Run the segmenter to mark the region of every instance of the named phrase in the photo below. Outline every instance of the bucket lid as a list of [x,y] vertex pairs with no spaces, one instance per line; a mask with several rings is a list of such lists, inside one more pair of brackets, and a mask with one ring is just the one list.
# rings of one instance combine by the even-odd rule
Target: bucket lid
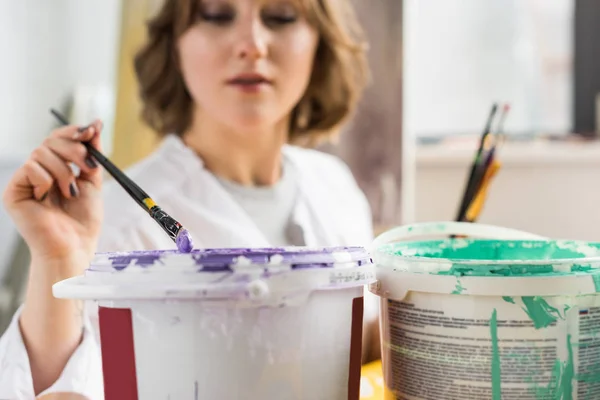
[[305,300],[312,291],[319,290],[364,286],[375,281],[374,267],[369,254],[363,247],[324,247],[318,248],[296,247],[280,248],[227,248],[194,250],[190,253],[181,253],[175,250],[155,251],[139,251],[115,253],[98,253],[83,276],[72,278],[55,284],[52,291],[56,297],[96,300],[111,299],[135,299],[202,298],[216,300],[234,300],[239,306],[242,302],[281,305]]
[[[505,229],[474,224],[468,225],[455,224],[423,224],[414,229],[410,226],[399,228],[383,235],[387,239],[377,241],[373,253],[378,282],[369,289],[383,297],[402,298],[410,291],[438,293],[504,296],[527,296],[574,295],[600,292],[600,243],[578,241],[546,239],[525,233],[511,232]],[[416,240],[408,234],[416,231],[445,237],[442,239]],[[463,235],[467,232],[471,234],[480,234],[487,239],[448,239],[448,234]],[[494,232],[498,232],[499,239],[489,239],[495,236]]]
[[378,248],[376,258],[378,266],[391,267],[399,271],[445,275],[468,276],[521,276],[544,275],[563,275],[574,272],[589,272],[600,267],[600,243],[558,240],[500,240],[478,239],[446,239],[442,240],[414,241],[383,245]]

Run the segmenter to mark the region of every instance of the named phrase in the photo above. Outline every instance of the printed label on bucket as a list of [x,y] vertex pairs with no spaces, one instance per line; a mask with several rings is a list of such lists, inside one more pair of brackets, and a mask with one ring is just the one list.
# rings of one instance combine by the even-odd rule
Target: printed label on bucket
[[384,325],[384,374],[387,388],[393,393],[388,399],[417,400],[467,399],[520,400],[560,399],[565,400],[592,400],[600,398],[600,295],[561,297],[536,297],[454,296],[413,292],[402,302],[389,299],[382,299],[382,315],[389,324]]

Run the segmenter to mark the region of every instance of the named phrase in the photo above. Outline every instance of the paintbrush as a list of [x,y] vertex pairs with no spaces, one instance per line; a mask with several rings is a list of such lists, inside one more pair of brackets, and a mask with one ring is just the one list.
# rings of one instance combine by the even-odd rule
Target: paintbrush
[[498,107],[496,103],[494,103],[491,108],[487,121],[480,139],[478,148],[472,164],[467,182],[456,219],[458,221],[463,221],[468,207],[476,191],[475,180],[477,170],[481,163],[481,155],[487,138],[491,130],[491,126]]
[[508,114],[510,110],[510,104],[505,104],[502,109],[499,119],[497,127],[494,133],[494,139],[493,144],[490,149],[487,153],[487,157],[485,157],[485,166],[486,170],[492,163],[495,157],[495,153],[499,139],[497,138],[503,137],[504,133],[504,123]]
[[497,126],[495,131],[487,136],[487,142],[481,155],[481,161],[476,170],[473,181],[473,187],[476,188],[472,198],[468,200],[468,206],[465,212],[463,219],[468,222],[474,222],[481,212],[488,188],[491,180],[495,176],[501,165],[496,159],[495,154],[499,141],[498,137],[503,135],[504,131],[504,122],[510,109],[510,104],[505,104],[502,109]]
[[495,154],[499,139],[497,138],[503,134],[503,130],[504,122],[508,113],[510,110],[510,106],[506,103],[502,109],[496,129],[493,133],[491,131],[486,138],[486,142],[480,155],[480,159],[474,173],[472,185],[473,191],[468,196],[466,204],[467,204],[463,218],[467,218],[468,209],[471,207],[471,204],[477,196],[481,186],[488,175],[488,171],[495,162]]
[[491,181],[497,173],[501,166],[501,164],[498,160],[494,159],[486,170],[483,178],[479,186],[478,191],[471,202],[465,214],[464,220],[467,222],[475,222],[478,218],[483,208]]
[[[82,142],[86,147],[88,151],[111,175],[125,190],[161,227],[176,244],[180,252],[190,252],[193,247],[192,239],[188,231],[177,221],[165,212],[151,199],[149,195],[145,192],[99,151],[87,142]],[[69,121],[61,114],[57,111],[51,108],[50,112],[65,126],[70,125]]]

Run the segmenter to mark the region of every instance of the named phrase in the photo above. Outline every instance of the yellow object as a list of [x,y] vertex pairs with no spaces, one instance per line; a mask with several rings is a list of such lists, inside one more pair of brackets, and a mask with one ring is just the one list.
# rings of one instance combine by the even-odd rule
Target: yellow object
[[156,204],[151,198],[145,198],[143,201],[146,206],[149,210],[153,207],[157,205]]
[[119,167],[124,169],[150,154],[160,143],[159,137],[141,120],[140,113],[142,105],[138,93],[139,89],[133,65],[135,55],[146,39],[146,22],[159,6],[162,1],[156,0],[122,1],[122,13],[118,70],[118,87],[116,97],[116,111],[114,127],[113,148],[111,159]]
[[486,172],[482,181],[481,187],[479,189],[474,199],[470,205],[467,211],[466,216],[467,221],[475,221],[479,216],[483,208],[487,195],[488,188],[491,181],[501,166],[501,162],[494,160]]
[[384,400],[386,391],[384,383],[381,359],[362,366],[361,372],[360,400]]

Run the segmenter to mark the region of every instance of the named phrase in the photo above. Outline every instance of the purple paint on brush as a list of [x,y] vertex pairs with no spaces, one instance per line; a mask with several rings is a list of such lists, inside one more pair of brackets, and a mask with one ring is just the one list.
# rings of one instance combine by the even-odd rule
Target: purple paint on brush
[[193,242],[191,236],[187,230],[185,229],[181,229],[177,235],[176,240],[176,244],[179,251],[183,253],[189,253],[192,251],[193,247]]

